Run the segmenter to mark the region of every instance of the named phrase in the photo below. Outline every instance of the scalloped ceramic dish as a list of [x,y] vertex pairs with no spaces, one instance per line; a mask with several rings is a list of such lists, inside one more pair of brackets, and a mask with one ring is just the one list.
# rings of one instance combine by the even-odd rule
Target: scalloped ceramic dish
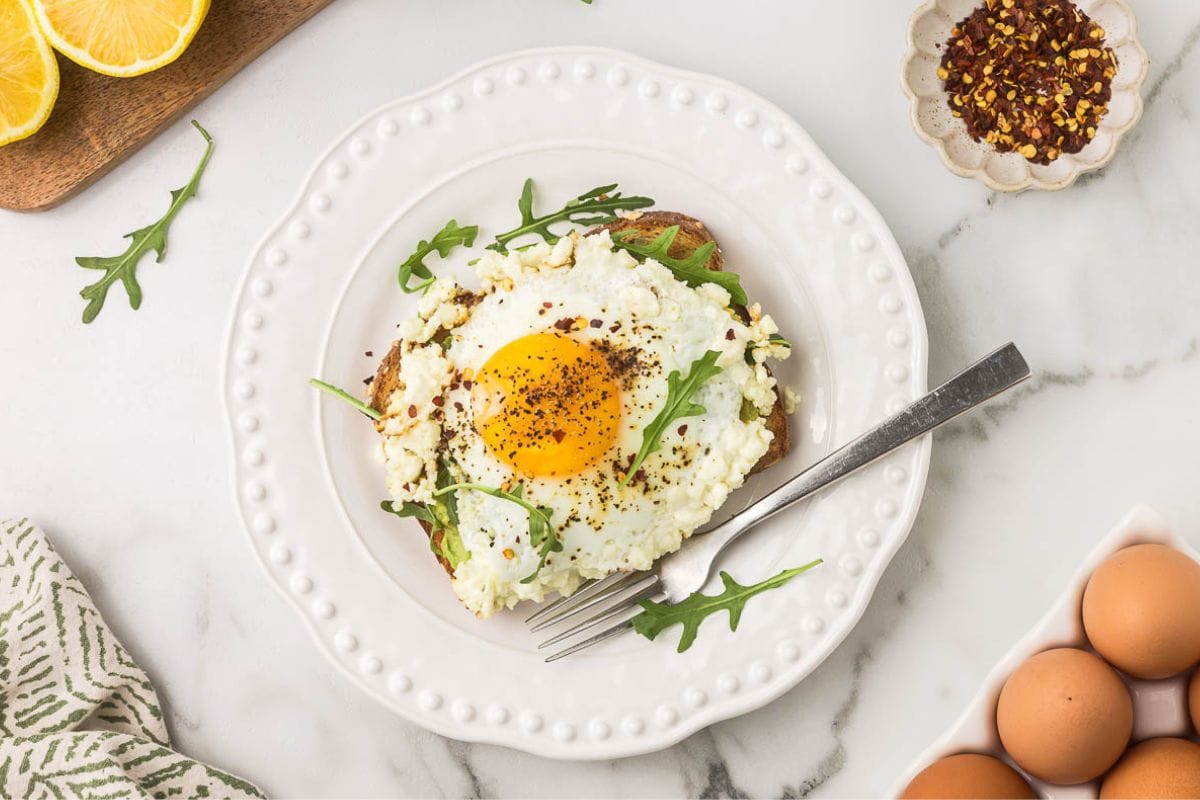
[[1077,154],[1064,154],[1049,165],[1035,165],[1016,153],[1001,153],[970,137],[962,120],[952,116],[942,84],[936,73],[950,30],[976,8],[982,0],[928,0],[911,16],[908,28],[908,49],[901,66],[901,83],[910,102],[910,115],[916,133],[937,150],[946,166],[957,175],[980,180],[995,191],[1016,192],[1028,189],[1057,190],[1071,185],[1079,175],[1105,166],[1114,157],[1121,137],[1135,126],[1142,114],[1140,90],[1148,71],[1148,57],[1137,39],[1135,15],[1124,0],[1075,0],[1076,4],[1106,30],[1106,44],[1115,50],[1119,68],[1112,84],[1112,97],[1107,114],[1102,118],[1095,138]]
[[[515,219],[521,183],[533,175],[546,202],[611,182],[703,219],[721,242],[726,260],[795,344],[795,354],[775,373],[804,397],[792,424],[794,446],[786,461],[749,481],[726,505],[732,512],[925,392],[927,338],[919,301],[903,256],[878,213],[782,111],[741,87],[611,50],[567,47],[518,53],[484,62],[424,92],[387,104],[356,123],[320,158],[292,204],[251,255],[235,299],[227,341],[223,395],[230,426],[237,502],[254,552],[330,658],[362,689],[407,718],[448,737],[508,745],[552,758],[603,759],[658,750],[711,723],[760,707],[800,681],[832,651],[861,616],[883,570],[910,530],[923,491],[930,450],[928,438],[904,448],[795,509],[773,518],[730,550],[721,567],[747,582],[822,556],[826,566],[754,600],[734,634],[722,618],[706,623],[692,649],[677,655],[672,635],[651,642],[630,633],[562,662],[547,665],[522,621],[528,605],[481,622],[461,608],[417,524],[378,511],[385,489],[373,426],[305,385],[314,374],[345,387],[359,386],[391,343],[396,322],[414,313],[416,299],[396,288],[396,268],[418,240],[451,219],[480,224],[482,243]],[[473,286],[466,253],[434,267]]]
[[[1122,548],[1141,543],[1159,543],[1171,546],[1200,562],[1200,554],[1172,530],[1161,515],[1146,506],[1136,506],[1097,545],[1085,559],[1066,590],[1034,628],[1011,649],[985,679],[983,687],[948,731],[923,753],[892,788],[887,796],[898,797],[921,770],[942,757],[967,752],[991,754],[1002,758],[1021,773],[1042,798],[1095,798],[1099,796],[1099,781],[1071,786],[1051,785],[1033,778],[1023,771],[1004,753],[996,730],[995,711],[1000,692],[1009,675],[1029,657],[1044,650],[1065,646],[1090,648],[1083,630],[1080,609],[1084,589],[1090,576],[1105,559]],[[1185,675],[1157,681],[1136,680],[1123,676],[1134,698],[1135,717],[1132,742],[1162,736],[1192,737],[1193,733],[1187,710],[1187,679]]]

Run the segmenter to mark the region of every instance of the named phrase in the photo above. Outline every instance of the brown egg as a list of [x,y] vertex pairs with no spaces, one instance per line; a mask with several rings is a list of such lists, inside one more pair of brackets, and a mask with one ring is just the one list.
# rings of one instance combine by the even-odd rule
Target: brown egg
[[997,727],[1004,747],[1017,764],[1034,776],[1055,784],[1076,784],[1094,779],[1111,767],[1121,755],[1132,733],[1133,707],[1129,692],[1116,671],[1092,653],[1072,648],[1059,648],[1038,653],[1019,666],[1008,679],[1001,692],[997,708]]
[[1180,738],[1159,738],[1145,741],[1129,749],[1116,766],[1103,780],[1100,798],[1200,798],[1200,745]]
[[1137,678],[1160,679],[1183,672],[1200,661],[1200,564],[1174,548],[1157,544],[1141,544],[1122,549],[1104,561],[1087,582],[1082,604],[1083,622],[1088,638],[1098,653],[1119,669]]
[[1016,770],[993,756],[978,754],[955,754],[941,759],[931,764],[919,773],[908,785],[901,796],[904,800],[921,798],[936,799],[962,798],[966,800],[984,800],[994,798],[1032,799],[1037,797],[1036,793]]
[[1197,732],[1200,732],[1200,669],[1193,674],[1189,683],[1188,696],[1188,703],[1191,720],[1194,728]]

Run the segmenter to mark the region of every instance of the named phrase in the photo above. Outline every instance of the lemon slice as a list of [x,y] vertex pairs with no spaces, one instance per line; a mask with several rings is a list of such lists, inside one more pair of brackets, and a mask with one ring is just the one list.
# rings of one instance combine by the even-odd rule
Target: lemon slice
[[0,146],[30,136],[40,128],[49,116],[58,95],[59,75],[54,53],[39,31],[32,12],[24,0],[0,0]]
[[171,63],[186,50],[208,12],[210,0],[32,0],[39,25],[54,48],[81,66],[113,77],[131,77],[144,74]]

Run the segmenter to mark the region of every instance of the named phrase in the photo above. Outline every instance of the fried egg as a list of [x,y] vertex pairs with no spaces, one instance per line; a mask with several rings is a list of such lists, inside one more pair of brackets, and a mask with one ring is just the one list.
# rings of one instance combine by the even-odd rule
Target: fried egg
[[[379,425],[389,490],[395,502],[436,502],[439,466],[451,481],[520,492],[528,503],[551,510],[550,520],[563,547],[544,559],[529,537],[529,512],[521,505],[484,492],[461,489],[453,493],[462,556],[453,567],[452,585],[463,604],[482,618],[524,600],[540,601],[549,593],[571,594],[582,581],[619,571],[646,569],[708,520],[767,450],[772,437],[764,419],[776,401],[775,381],[762,362],[768,356],[785,358],[788,349],[770,338],[776,326],[754,306],[746,322],[731,308],[729,292],[713,283],[690,287],[658,262],[636,260],[602,232],[503,254],[489,251],[476,265],[482,288],[477,294],[441,278],[420,302],[417,317],[400,325],[400,379]],[[672,422],[651,454],[624,486],[625,472],[642,444],[644,427],[663,409],[670,372],[684,374],[708,351],[716,351],[721,372],[703,383],[692,398],[705,412]]]

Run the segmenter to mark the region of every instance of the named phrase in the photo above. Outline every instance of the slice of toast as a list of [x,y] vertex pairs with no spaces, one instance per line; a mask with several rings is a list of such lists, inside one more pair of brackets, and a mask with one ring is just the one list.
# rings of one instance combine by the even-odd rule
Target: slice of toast
[[[640,244],[648,244],[673,225],[680,228],[667,253],[674,257],[685,258],[707,243],[716,241],[705,225],[700,220],[676,212],[662,211],[649,211],[631,215],[604,226],[592,229],[589,233],[607,230],[610,234],[622,231],[638,231],[630,235],[632,240]],[[772,432],[773,438],[767,451],[748,473],[754,474],[762,471],[783,459],[790,450],[791,445],[787,414],[783,406],[781,390],[776,386],[776,401],[765,421],[768,429]],[[710,270],[719,271],[723,270],[724,259],[718,242],[706,266]],[[738,307],[738,313],[744,320],[748,320],[748,311],[743,307]]]
[[[669,227],[679,225],[679,231],[669,251],[672,256],[685,258],[702,245],[716,241],[704,224],[695,218],[674,212],[662,211],[651,211],[619,220],[588,232],[594,233],[604,229],[612,233],[624,230],[636,230],[635,241],[649,243]],[[389,399],[398,386],[401,356],[400,342],[396,341],[379,364],[375,376],[368,387],[368,401],[373,408],[382,413],[386,411]],[[774,436],[767,451],[751,469],[750,474],[758,473],[781,460],[789,452],[791,444],[787,415],[784,408],[780,391],[777,386],[775,403],[766,420],[766,426]],[[715,271],[723,269],[724,260],[718,243],[706,266]],[[428,536],[434,537],[442,535],[440,531],[433,531],[429,522],[418,520]],[[438,556],[438,561],[449,574],[453,575],[453,569],[446,560]],[[745,308],[738,308],[739,314],[744,318],[748,317]]]

